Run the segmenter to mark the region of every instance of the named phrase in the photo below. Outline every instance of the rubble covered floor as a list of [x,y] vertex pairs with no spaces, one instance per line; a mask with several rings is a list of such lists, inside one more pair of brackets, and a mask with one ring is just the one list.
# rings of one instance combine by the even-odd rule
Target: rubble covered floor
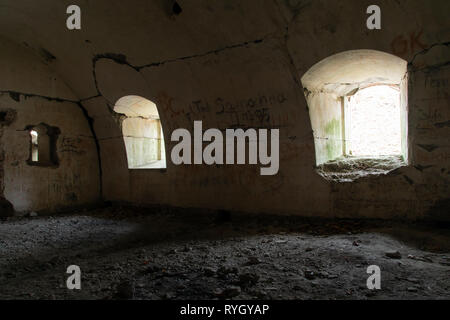
[[[450,299],[450,229],[420,224],[409,224],[384,221],[355,221],[311,220],[289,217],[233,215],[234,216],[196,213],[191,210],[157,210],[111,207],[86,212],[52,217],[14,218],[0,223],[0,299],[252,299]],[[82,290],[69,291],[66,287],[68,265],[77,265],[81,267]],[[370,264],[381,267],[381,291],[371,291],[366,288],[367,268]]]

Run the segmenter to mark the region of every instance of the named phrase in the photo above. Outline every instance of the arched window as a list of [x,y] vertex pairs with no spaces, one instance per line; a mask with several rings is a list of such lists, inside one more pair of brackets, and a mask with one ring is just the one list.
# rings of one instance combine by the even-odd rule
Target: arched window
[[314,136],[316,156],[316,164],[324,177],[341,181],[352,181],[360,177],[373,174],[383,174],[408,163],[407,108],[407,62],[393,55],[373,50],[355,50],[337,54],[323,60],[315,65],[301,78],[309,109]]
[[121,118],[122,132],[126,149],[129,169],[162,169],[166,168],[166,162],[165,147],[163,131],[157,107],[154,103],[144,98],[137,96],[125,96],[117,101],[114,111],[125,116]]
[[28,164],[38,166],[45,166],[50,167],[58,165],[58,159],[56,149],[56,143],[60,132],[58,128],[49,126],[45,124],[41,124],[37,126],[31,126],[27,128],[30,138],[30,154]]

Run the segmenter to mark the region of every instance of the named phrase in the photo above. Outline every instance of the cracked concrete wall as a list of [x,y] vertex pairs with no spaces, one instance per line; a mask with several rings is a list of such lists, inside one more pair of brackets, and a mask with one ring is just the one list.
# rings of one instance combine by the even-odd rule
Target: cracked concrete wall
[[[66,30],[64,13],[69,1],[41,0],[38,7],[32,0],[18,2],[8,1],[8,9],[0,11],[0,32],[42,57],[69,85],[91,118],[101,155],[102,182],[104,200],[150,205],[163,204],[175,206],[317,216],[407,218],[434,217],[449,218],[447,214],[438,214],[448,209],[449,161],[448,68],[450,29],[447,14],[450,5],[447,0],[429,2],[417,0],[379,1],[382,12],[382,31],[370,31],[365,28],[369,1],[281,0],[178,1],[184,10],[176,17],[168,11],[165,0],[131,0],[127,2],[99,0],[94,3],[83,0],[76,1],[82,9],[82,31]],[[410,66],[409,93],[409,124],[411,164],[391,175],[363,180],[350,184],[332,184],[323,180],[315,171],[314,141],[306,103],[300,79],[314,64],[336,53],[358,49],[373,49],[393,54],[415,64]],[[280,170],[277,176],[265,177],[259,176],[259,166],[175,166],[168,160],[167,170],[128,170],[124,142],[117,121],[112,112],[115,101],[126,95],[139,95],[158,104],[168,155],[173,145],[170,141],[171,132],[179,127],[192,130],[193,120],[202,120],[204,128],[255,127],[280,128]]]
[[[94,139],[86,119],[77,103],[74,95],[59,77],[40,61],[38,57],[4,39],[0,39],[1,50],[0,55],[0,110],[13,110],[15,115],[14,120],[2,126],[1,145],[3,155],[1,164],[3,174],[0,178],[2,185],[2,195],[13,205],[16,212],[25,213],[32,211],[53,211],[71,207],[79,207],[98,202],[100,198],[99,168]],[[60,129],[56,149],[59,165],[45,167],[28,165],[31,153],[29,128],[40,124],[47,124]]]
[[[450,36],[449,22],[444,13],[450,9],[449,3],[444,1],[421,2],[417,1],[381,1],[377,3],[382,9],[383,29],[375,32],[355,26],[364,24],[364,16],[355,16],[354,12],[362,12],[370,4],[365,1],[345,1],[332,5],[325,1],[309,1],[307,6],[299,13],[290,18],[288,45],[299,74],[304,74],[314,63],[339,52],[358,49],[370,49],[382,51],[396,55],[409,62],[409,121],[408,125],[409,139],[410,165],[399,169],[390,175],[359,180],[355,183],[343,184],[331,184],[331,211],[334,216],[345,217],[359,217],[364,216],[376,218],[429,218],[443,220],[450,220],[448,210],[450,167],[448,146],[450,133],[445,124],[449,119],[448,108],[448,62],[450,57],[448,43]],[[416,67],[430,69],[435,72],[428,75],[431,79],[418,79],[416,73]],[[423,152],[417,141],[432,138],[425,143],[433,145],[435,149]],[[308,55],[299,49],[301,41],[309,44]],[[434,78],[436,88],[432,91],[427,82]],[[417,96],[422,96],[422,101],[418,101]],[[314,12],[323,12],[314,16]],[[429,46],[435,49],[428,51]],[[417,152],[423,156],[418,158]],[[442,127],[436,124],[443,123]]]

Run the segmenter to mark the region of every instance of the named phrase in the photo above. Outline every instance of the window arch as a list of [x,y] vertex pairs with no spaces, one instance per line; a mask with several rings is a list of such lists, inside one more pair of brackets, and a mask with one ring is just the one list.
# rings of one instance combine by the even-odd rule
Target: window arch
[[408,163],[407,96],[407,61],[392,55],[374,50],[353,50],[337,54],[327,58],[314,65],[301,79],[309,109],[315,144],[316,162],[320,173],[327,178],[343,181],[351,181],[362,176],[385,173]]
[[123,115],[121,118],[121,127],[127,154],[128,165],[129,169],[162,169],[166,168],[166,160],[164,136],[162,127],[158,111],[156,104],[144,98],[137,96],[125,96],[117,101],[113,111]]

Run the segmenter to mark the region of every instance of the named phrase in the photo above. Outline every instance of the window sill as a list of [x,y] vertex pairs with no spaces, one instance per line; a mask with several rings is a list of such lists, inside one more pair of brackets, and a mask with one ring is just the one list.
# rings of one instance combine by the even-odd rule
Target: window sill
[[165,160],[157,160],[159,161],[154,161],[150,163],[143,165],[135,167],[129,168],[130,171],[152,171],[164,173],[167,171],[166,162]]
[[156,172],[165,173],[167,172],[167,168],[129,168],[128,170],[132,172],[141,172],[139,171],[146,172]]
[[317,167],[317,172],[324,178],[329,181],[339,182],[340,183],[353,182],[359,179],[372,176],[381,176],[386,175],[399,168],[407,165],[401,156],[381,156],[377,157],[347,157],[341,158],[328,162]]
[[44,168],[55,169],[59,167],[59,164],[54,163],[50,162],[44,162],[34,161],[28,160],[27,163],[29,166],[36,167]]
[[154,161],[146,164],[130,168],[128,169],[133,170],[143,170],[147,169],[156,170],[166,170],[166,161],[164,160],[157,160],[159,161]]

